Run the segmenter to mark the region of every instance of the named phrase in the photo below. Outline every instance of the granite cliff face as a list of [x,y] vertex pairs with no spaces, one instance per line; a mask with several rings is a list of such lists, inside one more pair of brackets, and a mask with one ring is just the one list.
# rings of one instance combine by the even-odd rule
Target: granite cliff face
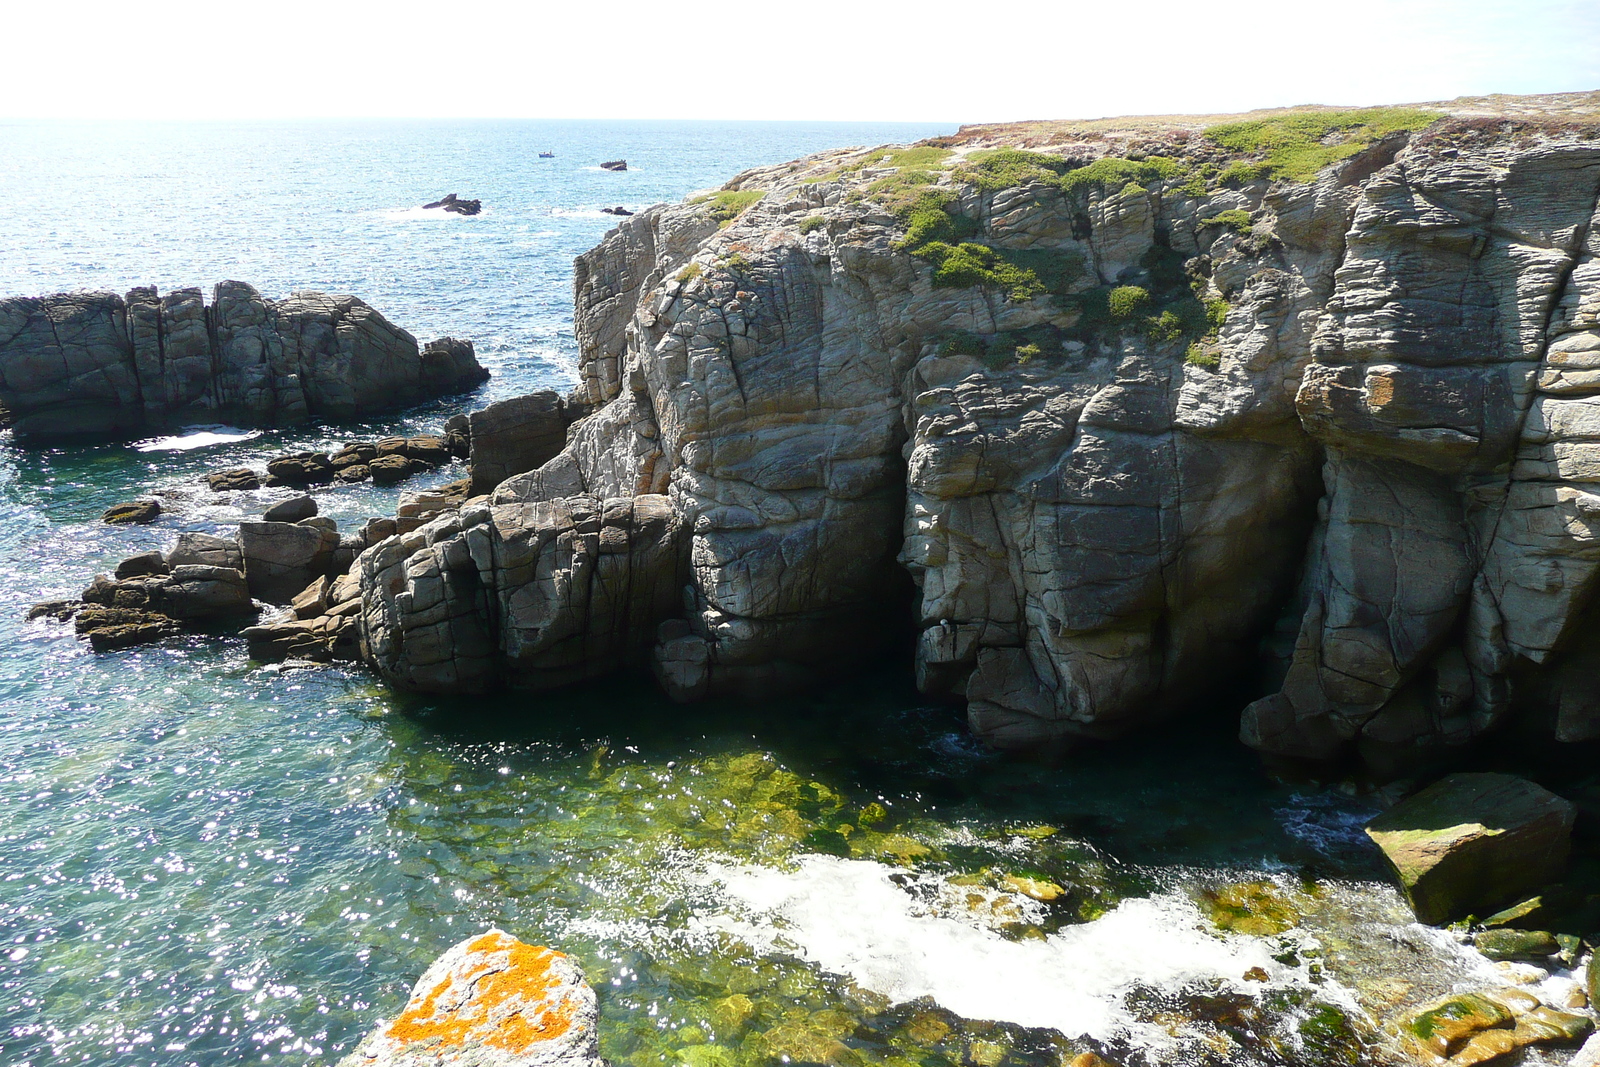
[[1322,760],[1356,753],[1380,770],[1408,766],[1510,724],[1565,742],[1600,738],[1600,607],[1593,607],[1600,544],[1600,100],[1577,97],[1350,112],[1259,113],[1228,124],[1183,120],[977,128],[922,146],[833,153],[742,175],[717,194],[630,217],[576,264],[581,419],[560,455],[465,508],[368,551],[360,561],[366,655],[393,682],[428,692],[553,685],[645,662],[679,699],[807,683],[880,653],[910,625],[921,688],[967,705],[974,730],[1001,747],[1122,734],[1181,710],[1243,671],[1267,694],[1244,712],[1243,739],[1267,754]]
[[416,340],[356,297],[304,292],[275,303],[240,281],[216,284],[209,307],[196,287],[159,296],[154,288],[137,288],[127,294],[85,293],[0,300],[0,409],[20,439],[46,440],[88,435],[126,435],[210,419],[229,418],[251,424],[284,425],[316,417],[338,419],[409,404],[472,387],[489,376],[477,362],[470,343],[444,338],[419,349]]

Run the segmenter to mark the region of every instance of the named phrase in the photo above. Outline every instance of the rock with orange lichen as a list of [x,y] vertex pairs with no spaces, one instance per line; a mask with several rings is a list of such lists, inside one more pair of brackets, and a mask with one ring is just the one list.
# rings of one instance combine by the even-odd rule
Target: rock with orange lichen
[[597,1000],[576,962],[556,950],[528,945],[495,928],[453,946],[422,975],[400,1015],[371,1032],[337,1067],[604,1067],[597,1048]]

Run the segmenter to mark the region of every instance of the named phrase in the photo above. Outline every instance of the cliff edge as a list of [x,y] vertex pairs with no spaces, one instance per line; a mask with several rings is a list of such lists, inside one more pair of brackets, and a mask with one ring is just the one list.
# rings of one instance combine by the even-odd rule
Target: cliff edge
[[923,691],[966,704],[975,732],[1001,747],[1124,734],[1190,705],[1220,681],[1259,667],[1265,694],[1244,712],[1242,737],[1264,753],[1321,760],[1356,753],[1378,770],[1403,768],[1510,724],[1566,743],[1600,738],[1600,622],[1594,604],[1600,534],[1600,93],[1351,110],[1303,108],[1238,116],[979,126],[912,146],[839,151],[743,174],[718,191],[632,216],[577,262],[575,294],[582,381],[574,403],[591,407],[554,460],[501,483],[491,496],[368,550],[359,561],[364,656],[396,685],[424,691],[481,691],[504,684],[545,687],[645,663],[680,700],[806,684],[880,653],[910,622]]

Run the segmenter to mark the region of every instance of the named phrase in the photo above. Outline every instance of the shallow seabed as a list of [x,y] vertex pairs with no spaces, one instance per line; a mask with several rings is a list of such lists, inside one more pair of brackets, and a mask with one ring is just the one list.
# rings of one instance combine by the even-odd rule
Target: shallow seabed
[[[248,662],[239,638],[222,633],[96,656],[59,624],[22,620],[29,602],[71,595],[133,551],[169,546],[179,530],[225,531],[286,491],[211,495],[200,476],[277,452],[437,426],[447,412],[572,379],[569,261],[613,224],[600,205],[641,206],[723,181],[741,168],[840,144],[908,140],[935,129],[713,124],[150,124],[0,125],[0,198],[51,209],[0,215],[0,295],[244,278],[274,297],[301,286],[354,292],[423,337],[471,336],[496,376],[480,393],[380,423],[26,453],[0,435],[0,1056],[6,1067],[329,1063],[400,1003],[438,952],[490,924],[577,955],[601,995],[604,1054],[617,1064],[737,1067],[774,1062],[1057,1067],[1064,1052],[1095,1046],[1124,1063],[1339,1064],[1384,1062],[1373,1028],[1400,1004],[1487,976],[1448,936],[1412,925],[1358,830],[1367,812],[1338,794],[1273,785],[1234,741],[1227,718],[1077,753],[1055,766],[1006,761],[975,747],[950,709],[925,704],[894,670],[810,698],[677,708],[634,681],[461,703],[402,701],[354,669],[287,670]],[[366,486],[318,493],[344,530],[393,508],[399,492]],[[154,491],[167,510],[154,527],[113,529],[97,522],[105,506]],[[451,190],[486,200],[477,219],[432,217],[415,206]],[[626,155],[635,170],[610,176],[593,164]],[[460,476],[455,467],[405,488]]]

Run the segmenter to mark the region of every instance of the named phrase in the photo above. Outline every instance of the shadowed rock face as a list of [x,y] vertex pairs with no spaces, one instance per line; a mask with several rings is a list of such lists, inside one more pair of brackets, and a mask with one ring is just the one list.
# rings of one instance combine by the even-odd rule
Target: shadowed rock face
[[[1014,263],[1055,263],[1047,293],[945,274],[886,204],[898,172],[884,150],[835,154],[740,175],[728,188],[766,194],[720,230],[713,203],[659,207],[625,220],[576,265],[581,387],[569,403],[594,407],[553,460],[501,483],[474,528],[493,541],[504,513],[556,544],[583,515],[633,498],[670,513],[673,536],[649,541],[651,590],[682,574],[676,593],[625,598],[629,635],[654,628],[653,666],[666,690],[683,699],[811,681],[879,652],[898,628],[915,628],[918,682],[927,693],[966,703],[976,732],[1008,748],[1128,732],[1190,705],[1221,681],[1263,675],[1266,695],[1244,713],[1243,738],[1267,754],[1324,759],[1357,752],[1378,769],[1398,770],[1514,719],[1566,742],[1600,737],[1600,629],[1589,623],[1600,525],[1600,339],[1600,143],[1589,128],[1443,121],[1421,134],[1387,136],[1307,181],[1207,180],[1199,138],[1139,144],[1139,157],[1167,152],[1189,169],[1139,182],[976,181],[959,152],[1006,144],[969,138],[927,178],[977,243]],[[536,586],[544,619],[566,563],[510,569],[454,531],[437,544],[390,545],[362,571],[371,635],[431,626],[423,658],[375,638],[375,660],[388,675],[419,688],[481,687],[530,676],[506,634],[520,626],[519,589]],[[1119,285],[1154,293],[1150,313],[1195,294],[1213,310],[1214,329],[1105,315]],[[397,583],[459,572],[448,553],[471,556],[477,584],[403,603]],[[563,626],[615,633],[617,608],[558,610]],[[578,656],[589,675],[621,664],[620,647],[600,640]],[[1093,139],[1048,148],[1076,166],[1108,150]]]
[[313,418],[344,419],[470,388],[487,377],[468,343],[444,338],[419,349],[416,340],[356,297],[301,293],[275,303],[242,282],[219,282],[207,308],[198,289],[182,289],[160,297],[154,288],[136,288],[126,295],[87,293],[0,300],[0,400],[20,440],[123,435],[223,416],[249,424],[282,425]]

